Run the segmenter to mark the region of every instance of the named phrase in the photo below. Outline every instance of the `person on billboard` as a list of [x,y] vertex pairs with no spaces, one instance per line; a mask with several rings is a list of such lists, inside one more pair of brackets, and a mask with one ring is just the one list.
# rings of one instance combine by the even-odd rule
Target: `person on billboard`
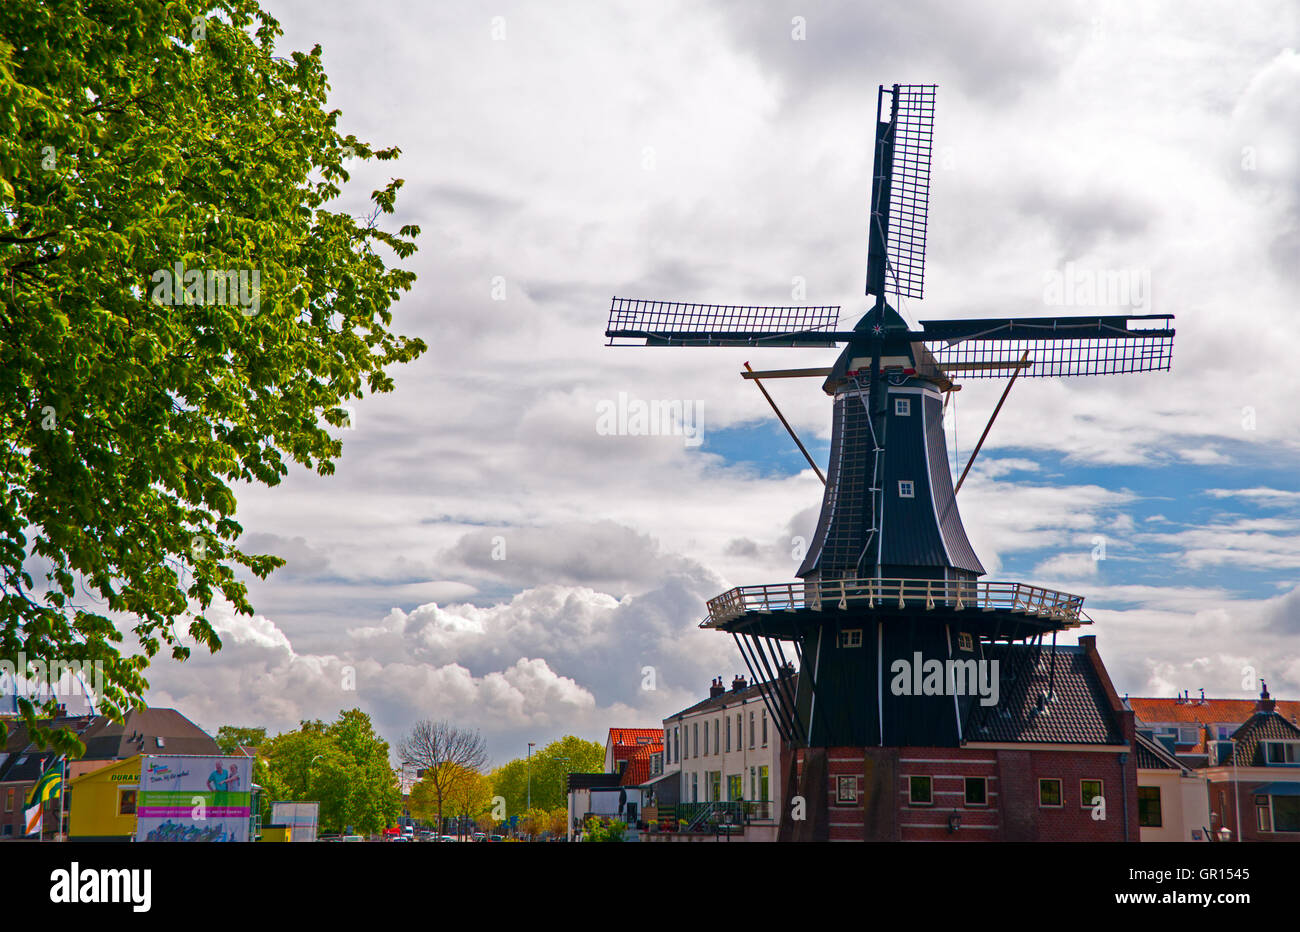
[[[216,807],[223,807],[227,805],[228,784],[230,777],[223,768],[220,760],[214,762],[214,770],[207,779],[207,786],[214,793],[212,805]],[[232,764],[232,773],[234,769]]]

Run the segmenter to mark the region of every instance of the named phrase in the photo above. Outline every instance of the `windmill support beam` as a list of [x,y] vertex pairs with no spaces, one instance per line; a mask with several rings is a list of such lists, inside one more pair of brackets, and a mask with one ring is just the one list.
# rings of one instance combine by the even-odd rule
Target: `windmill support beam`
[[826,478],[798,437],[794,430],[785,418],[776,403],[750,366],[747,360],[744,364],[747,372],[752,374],[741,373],[742,375],[753,379],[754,383],[760,390],[810,466],[821,481],[825,486]]

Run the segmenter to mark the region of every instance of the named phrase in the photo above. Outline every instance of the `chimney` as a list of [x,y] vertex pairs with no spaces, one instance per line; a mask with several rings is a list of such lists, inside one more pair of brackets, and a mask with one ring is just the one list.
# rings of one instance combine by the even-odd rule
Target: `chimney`
[[733,678],[731,689],[734,691],[739,691],[745,689],[747,686],[747,680],[742,676],[738,675]]
[[722,684],[722,677],[717,677],[711,681],[711,684],[709,694],[709,698],[715,698],[725,693],[726,689]]
[[1270,697],[1267,688],[1266,683],[1261,680],[1262,690],[1260,698],[1256,704],[1256,713],[1274,713],[1276,704],[1274,699]]

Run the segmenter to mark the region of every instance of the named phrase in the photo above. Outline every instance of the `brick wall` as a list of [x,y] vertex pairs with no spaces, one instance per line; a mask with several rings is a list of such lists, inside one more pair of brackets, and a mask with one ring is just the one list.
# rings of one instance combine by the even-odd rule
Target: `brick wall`
[[[1124,841],[1126,808],[1128,839],[1137,841],[1136,764],[1131,754],[1122,773],[1117,753],[1035,749],[923,748],[840,748],[826,750],[826,808],[830,840],[849,841]],[[1092,807],[1082,805],[1080,780],[1102,780],[1106,820],[1094,819]],[[1061,806],[1043,807],[1039,799],[1039,778],[1060,780]],[[983,779],[985,804],[966,803],[966,778]],[[929,777],[929,803],[911,800],[912,777]]]

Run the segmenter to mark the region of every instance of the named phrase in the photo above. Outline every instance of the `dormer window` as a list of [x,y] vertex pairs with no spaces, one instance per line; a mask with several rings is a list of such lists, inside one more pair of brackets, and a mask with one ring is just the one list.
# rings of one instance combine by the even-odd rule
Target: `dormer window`
[[1265,759],[1266,765],[1279,765],[1283,766],[1300,764],[1300,742],[1274,742],[1264,742]]
[[898,484],[898,493],[900,498],[915,498],[914,480],[900,480]]
[[897,398],[895,401],[895,412],[896,416],[910,416],[911,411],[910,404],[910,399],[902,398]]

